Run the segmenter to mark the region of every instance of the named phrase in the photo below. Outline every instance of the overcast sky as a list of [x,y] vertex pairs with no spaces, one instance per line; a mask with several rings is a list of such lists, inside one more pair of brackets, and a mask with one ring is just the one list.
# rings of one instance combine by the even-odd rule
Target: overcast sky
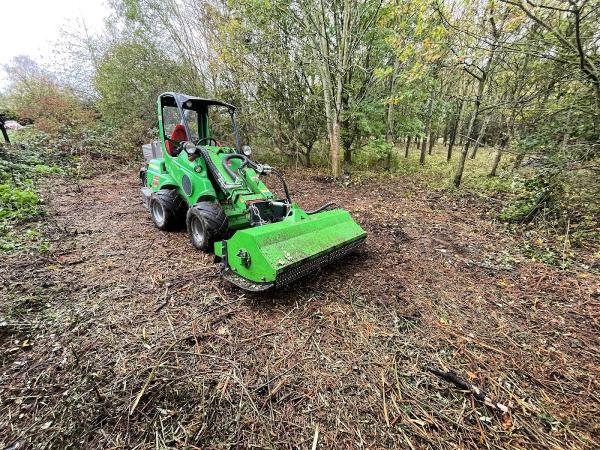
[[0,87],[1,91],[6,85],[5,72],[1,68],[15,56],[23,54],[31,56],[35,60],[43,64],[50,63],[49,58],[53,45],[60,37],[60,28],[75,26],[76,19],[83,19],[91,33],[100,31],[103,25],[103,20],[109,15],[109,10],[105,0],[0,0]]

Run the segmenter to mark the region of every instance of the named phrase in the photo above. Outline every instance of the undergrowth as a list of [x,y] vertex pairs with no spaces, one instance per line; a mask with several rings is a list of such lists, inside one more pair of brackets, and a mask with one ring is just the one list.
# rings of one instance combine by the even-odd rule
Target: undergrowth
[[52,181],[52,177],[59,175],[68,175],[77,179],[89,177],[99,170],[105,170],[110,166],[121,165],[130,160],[133,153],[133,145],[116,137],[118,133],[113,129],[107,128],[103,122],[97,121],[81,127],[63,132],[41,131],[37,125],[31,125],[16,131],[8,130],[12,145],[0,143],[0,251],[5,253],[23,250],[45,252],[49,250],[49,245],[40,232],[41,218],[47,213],[44,201],[44,187]]
[[0,252],[12,252],[24,249],[46,252],[49,245],[40,232],[40,219],[47,213],[43,200],[42,181],[50,182],[50,178],[54,175],[68,173],[77,163],[77,158],[73,156],[47,135],[30,127],[10,133],[12,145],[0,145]]
[[[436,144],[431,155],[427,155],[424,164],[419,163],[420,150],[412,144],[406,158],[404,146],[398,147],[392,155],[390,172],[383,170],[384,154],[376,148],[359,149],[352,158],[351,182],[365,183],[390,180],[399,184],[420,185],[428,192],[437,191],[452,196],[478,198],[485,204],[491,219],[506,224],[509,230],[522,236],[521,251],[528,257],[552,265],[567,268],[577,262],[586,269],[590,266],[600,268],[600,200],[598,184],[592,171],[586,170],[565,170],[565,164],[546,159],[543,164],[532,167],[526,163],[519,170],[513,170],[514,158],[509,154],[505,154],[497,171],[497,176],[489,177],[495,149],[481,147],[475,159],[467,159],[461,187],[457,190],[452,183],[455,172],[459,148],[454,153],[450,161],[446,160],[446,147]],[[321,155],[314,158],[322,170],[326,170],[327,166]],[[286,166],[296,167],[292,160]],[[286,161],[270,161],[281,164]]]

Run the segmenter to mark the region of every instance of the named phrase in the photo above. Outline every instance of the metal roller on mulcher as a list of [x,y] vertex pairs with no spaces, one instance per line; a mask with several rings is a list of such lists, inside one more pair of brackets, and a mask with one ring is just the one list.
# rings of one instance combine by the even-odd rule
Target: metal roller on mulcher
[[[146,162],[140,173],[144,203],[157,227],[162,230],[171,230],[185,225],[192,243],[198,249],[213,253],[220,262],[222,276],[244,290],[259,291],[286,285],[339,259],[359,247],[366,240],[366,233],[351,217],[347,211],[329,203],[313,211],[303,211],[291,198],[283,176],[275,168],[250,160],[251,150],[248,146],[241,146],[235,119],[235,107],[223,102],[199,98],[177,93],[163,93],[157,99],[160,140],[143,147]],[[276,198],[260,178],[270,174],[279,177],[286,198]],[[224,113],[231,128],[232,143],[221,143],[214,138],[223,138],[223,120],[209,123],[209,117],[217,117],[219,112]],[[218,128],[221,134],[213,133]]]

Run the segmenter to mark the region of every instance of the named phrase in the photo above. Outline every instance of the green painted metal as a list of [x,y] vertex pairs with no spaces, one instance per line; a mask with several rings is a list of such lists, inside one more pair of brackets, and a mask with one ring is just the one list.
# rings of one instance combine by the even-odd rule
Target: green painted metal
[[[290,215],[282,221],[237,231],[226,243],[226,260],[233,272],[246,279],[257,283],[274,282],[284,272],[352,242],[366,237],[366,233],[351,217],[347,211],[339,209],[308,215],[294,203]],[[224,257],[222,244],[215,248],[217,256]]]
[[[270,287],[287,274],[313,262],[320,262],[329,254],[337,254],[350,245],[364,240],[367,234],[351,217],[347,211],[339,208],[309,215],[295,203],[290,206],[287,216],[278,222],[251,227],[251,217],[248,204],[254,201],[276,200],[273,193],[269,190],[254,169],[247,166],[239,170],[240,159],[230,159],[230,169],[240,175],[234,180],[223,166],[223,159],[236,152],[234,148],[205,145],[203,157],[190,158],[184,150],[174,157],[167,153],[167,132],[164,121],[162,95],[157,100],[158,121],[163,157],[151,160],[147,165],[146,184],[154,193],[163,188],[174,188],[190,207],[200,201],[214,201],[219,202],[228,218],[230,230],[235,231],[229,239],[215,244],[215,255],[222,258],[224,269],[245,280]],[[210,125],[208,121],[208,108],[199,103],[197,128],[200,138],[210,138]],[[209,174],[211,170],[217,170],[223,180],[218,183]],[[187,193],[184,189],[185,176],[189,180]]]

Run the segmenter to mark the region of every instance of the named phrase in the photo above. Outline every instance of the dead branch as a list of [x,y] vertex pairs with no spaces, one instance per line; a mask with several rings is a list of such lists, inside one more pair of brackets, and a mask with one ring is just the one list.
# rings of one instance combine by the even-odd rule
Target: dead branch
[[453,384],[461,389],[469,391],[473,394],[474,398],[489,407],[504,414],[509,414],[509,408],[501,403],[496,402],[488,396],[489,395],[473,384],[465,380],[452,371],[444,372],[434,368],[428,368],[428,371],[432,373],[445,381]]

